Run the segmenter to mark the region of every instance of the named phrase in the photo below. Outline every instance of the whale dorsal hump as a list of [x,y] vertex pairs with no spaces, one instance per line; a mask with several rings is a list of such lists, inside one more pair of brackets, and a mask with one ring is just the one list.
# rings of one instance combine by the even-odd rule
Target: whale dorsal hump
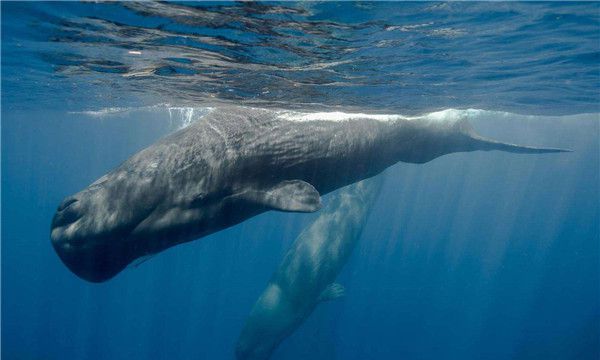
[[265,188],[249,190],[239,195],[245,200],[258,204],[274,210],[290,212],[313,212],[321,209],[321,200],[320,195],[316,189],[310,184],[301,180],[286,180],[269,187]]

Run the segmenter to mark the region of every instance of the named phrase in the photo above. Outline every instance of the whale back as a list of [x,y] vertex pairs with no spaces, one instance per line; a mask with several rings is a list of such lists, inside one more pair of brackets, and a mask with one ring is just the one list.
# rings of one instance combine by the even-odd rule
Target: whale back
[[536,147],[513,144],[486,138],[477,134],[473,127],[466,117],[450,121],[446,120],[442,121],[437,120],[433,121],[429,119],[405,120],[399,121],[395,133],[395,145],[392,145],[394,156],[392,156],[395,161],[420,164],[425,163],[444,155],[459,152],[486,151],[500,151],[525,154],[538,154],[564,152],[569,152],[570,150],[555,148]]

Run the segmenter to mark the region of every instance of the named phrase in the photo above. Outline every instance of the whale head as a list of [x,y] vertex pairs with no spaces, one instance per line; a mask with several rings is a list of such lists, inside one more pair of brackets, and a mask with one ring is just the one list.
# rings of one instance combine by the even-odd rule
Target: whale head
[[235,354],[237,360],[265,360],[270,358],[272,353],[285,337],[297,327],[302,321],[303,317],[306,312],[302,309],[298,309],[277,284],[270,283],[255,304],[241,332],[236,345]]
[[225,191],[210,191],[200,182],[187,181],[188,176],[172,177],[169,172],[155,171],[155,162],[138,155],[81,191],[64,199],[57,209],[51,223],[51,243],[64,264],[75,274],[86,281],[103,282],[113,277],[138,258],[144,258],[179,243],[192,240],[216,231],[229,224],[221,219],[235,223],[242,221],[247,213],[237,208],[233,209],[234,202],[222,201],[230,194]]
[[64,199],[58,207],[51,223],[51,243],[64,264],[74,273],[83,279],[93,282],[100,282],[109,279],[126,267],[129,262],[138,257],[137,250],[139,244],[131,235],[133,231],[155,208],[156,200],[144,185],[134,186],[122,171],[116,171],[101,178],[85,189]]
[[[277,344],[267,344],[263,339],[263,342],[258,342],[252,345],[244,343],[238,343],[236,347],[235,354],[237,360],[265,360],[270,358],[273,351]],[[268,338],[266,341],[269,342]]]
[[[131,249],[126,240],[134,222],[131,218],[132,211],[125,211],[120,202],[115,199],[108,189],[101,187],[91,187],[64,199],[59,206],[52,220],[51,227],[51,242],[56,252],[65,265],[79,277],[92,282],[99,282],[104,281],[112,277],[126,266],[130,260]],[[131,216],[122,216],[128,213]]]

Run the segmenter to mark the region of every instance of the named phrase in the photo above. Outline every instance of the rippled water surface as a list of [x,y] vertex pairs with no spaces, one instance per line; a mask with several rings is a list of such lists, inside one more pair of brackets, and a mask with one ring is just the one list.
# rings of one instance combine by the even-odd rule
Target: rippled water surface
[[597,112],[600,81],[600,3],[433,3],[368,2],[240,3],[11,3],[2,4],[2,75],[6,101],[17,107],[57,107],[80,108],[84,105],[102,107],[163,103],[195,105],[225,101],[264,106],[311,108],[352,107],[380,112],[421,112],[452,107],[466,107],[543,114]]

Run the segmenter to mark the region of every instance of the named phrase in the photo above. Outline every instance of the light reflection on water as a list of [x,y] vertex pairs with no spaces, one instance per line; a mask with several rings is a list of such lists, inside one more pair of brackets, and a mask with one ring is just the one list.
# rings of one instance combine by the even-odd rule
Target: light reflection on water
[[594,67],[600,57],[599,4],[521,3],[316,3],[147,3],[8,3],[3,6],[3,77],[7,85],[16,88],[8,96],[16,106],[31,106],[31,102],[53,107],[60,103],[79,110],[85,102],[108,108],[120,105],[150,105],[160,102],[190,106],[228,102],[289,108],[353,108],[392,113],[410,113],[466,107],[544,114],[591,112],[598,111],[597,89],[600,84],[600,75]]

